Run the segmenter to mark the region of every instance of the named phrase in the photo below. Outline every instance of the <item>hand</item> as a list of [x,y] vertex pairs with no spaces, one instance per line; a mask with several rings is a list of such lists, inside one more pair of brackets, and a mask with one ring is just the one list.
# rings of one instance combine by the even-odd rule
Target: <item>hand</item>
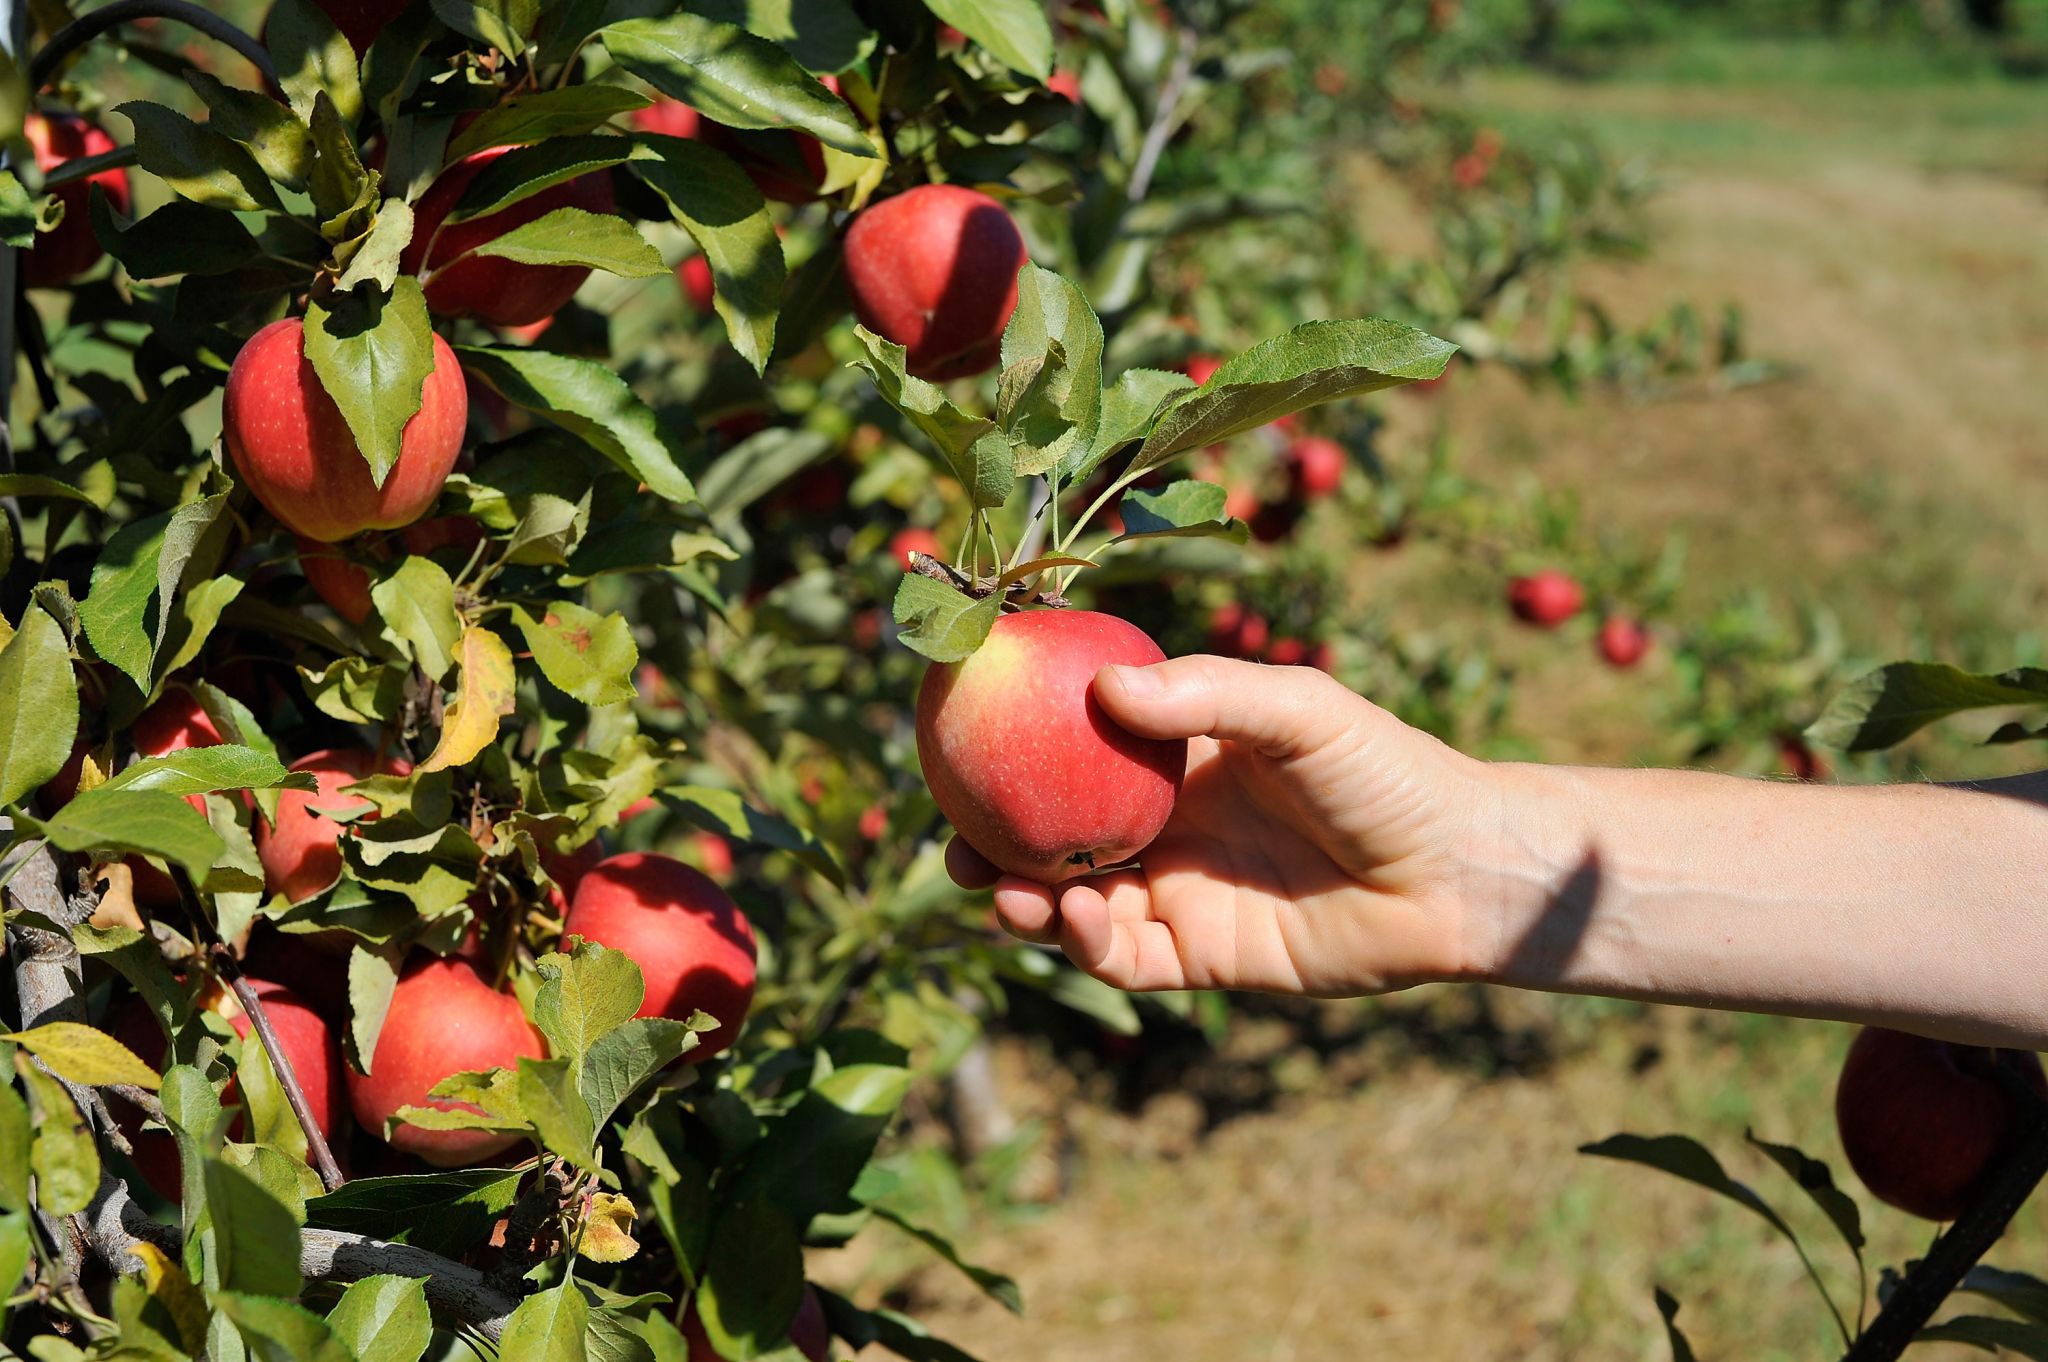
[[995,907],[1006,929],[1028,941],[1057,943],[1077,966],[1105,983],[1131,990],[1227,988],[1325,996],[1351,996],[1459,976],[1464,970],[1461,868],[1474,827],[1499,805],[1484,767],[1406,725],[1316,670],[1194,656],[1142,668],[1106,667],[1094,678],[1094,697],[1113,721],[1144,737],[1190,739],[1185,781],[1171,819],[1136,865],[1050,887],[999,873],[958,837],[948,849],[948,871],[965,887],[995,886]]

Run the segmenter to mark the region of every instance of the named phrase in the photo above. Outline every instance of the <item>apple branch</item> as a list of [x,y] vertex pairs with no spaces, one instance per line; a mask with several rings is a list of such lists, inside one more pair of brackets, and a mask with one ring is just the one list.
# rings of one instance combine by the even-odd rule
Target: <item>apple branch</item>
[[227,979],[267,1054],[272,1069],[305,1136],[312,1164],[327,1191],[335,1190],[346,1181],[319,1126],[289,1058],[256,991],[239,968],[239,963],[224,945],[216,942],[209,953],[218,971]]
[[1842,1362],[1891,1362],[1901,1356],[1964,1277],[2003,1234],[2016,1213],[2048,1174],[2048,1103],[1999,1065],[1999,1073],[2027,1115],[2024,1131],[2010,1155],[1996,1167],[1974,1204],[1937,1240],[1924,1258],[1911,1266],[1878,1316],[1845,1353]]
[[182,22],[230,47],[256,67],[267,83],[276,84],[276,70],[265,47],[232,23],[187,0],[114,0],[58,30],[33,58],[30,68],[30,88],[38,91],[67,57],[101,34],[131,19],[162,18]]

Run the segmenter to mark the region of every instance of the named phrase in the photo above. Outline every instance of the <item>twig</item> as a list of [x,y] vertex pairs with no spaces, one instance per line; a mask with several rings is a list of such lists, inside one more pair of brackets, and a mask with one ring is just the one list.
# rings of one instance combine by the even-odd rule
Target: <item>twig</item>
[[182,22],[229,46],[255,66],[267,82],[276,84],[277,73],[265,47],[232,23],[187,0],[115,0],[61,28],[33,58],[30,68],[30,88],[39,91],[62,61],[97,36],[125,22],[140,18],[165,18]]
[[339,1188],[345,1180],[318,1124],[288,1056],[270,1021],[256,990],[240,970],[239,964],[225,945],[215,942],[211,948],[211,958],[217,970],[227,979],[267,1054],[273,1071],[304,1133],[313,1165],[328,1192]]
[[1845,1353],[1842,1362],[1889,1362],[1900,1357],[1969,1271],[2003,1234],[2012,1219],[2048,1173],[2048,1109],[2030,1092],[2032,1111],[2020,1141],[1990,1177],[1974,1204],[1937,1240],[1924,1258],[1911,1266],[1877,1317]]
[[1164,86],[1131,176],[1126,196],[1131,205],[1143,201],[1148,194],[1151,180],[1173,130],[1179,103],[1186,84],[1191,75],[1197,37],[1193,29],[1184,26],[1179,29],[1179,41],[1174,62]]

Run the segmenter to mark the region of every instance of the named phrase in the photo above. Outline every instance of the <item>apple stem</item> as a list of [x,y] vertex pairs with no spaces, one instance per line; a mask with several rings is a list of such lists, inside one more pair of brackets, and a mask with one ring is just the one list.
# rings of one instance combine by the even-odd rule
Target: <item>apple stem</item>
[[30,90],[40,90],[66,58],[109,29],[134,19],[163,18],[181,22],[229,46],[256,67],[267,82],[275,84],[278,76],[266,47],[233,24],[188,0],[113,0],[58,30],[32,59],[29,75]]
[[1883,1309],[1845,1354],[1842,1362],[1887,1362],[1900,1357],[1971,1269],[2002,1235],[2017,1212],[2048,1173],[2048,1107],[2032,1092],[2022,1136],[2007,1158],[1996,1166],[1974,1203],[1932,1246],[1926,1255],[1907,1271]]
[[312,1163],[324,1186],[330,1192],[339,1188],[345,1181],[323,1134],[312,1115],[310,1106],[293,1068],[254,988],[242,973],[237,962],[225,945],[217,943],[211,947],[212,959],[219,972],[227,979],[267,1054],[273,1071],[305,1135]]

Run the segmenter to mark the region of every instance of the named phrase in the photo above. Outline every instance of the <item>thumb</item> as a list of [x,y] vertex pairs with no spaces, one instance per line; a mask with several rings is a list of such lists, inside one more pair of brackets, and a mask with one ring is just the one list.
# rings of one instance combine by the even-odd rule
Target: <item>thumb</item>
[[1092,695],[1113,721],[1143,738],[1170,739],[1202,736],[1248,744],[1268,756],[1284,758],[1320,747],[1356,718],[1361,699],[1319,670],[1298,666],[1278,667],[1200,655],[1173,659],[1144,667],[1106,666],[1096,674]]

